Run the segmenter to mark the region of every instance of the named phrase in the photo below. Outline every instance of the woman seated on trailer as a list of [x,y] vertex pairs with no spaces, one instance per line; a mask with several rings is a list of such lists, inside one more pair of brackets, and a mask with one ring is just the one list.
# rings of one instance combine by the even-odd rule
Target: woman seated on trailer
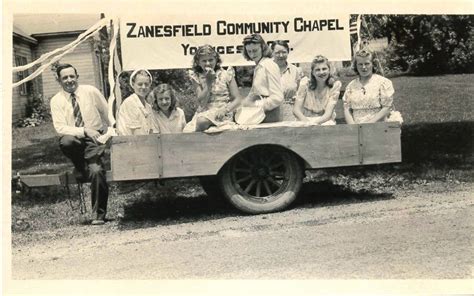
[[251,90],[243,102],[243,106],[255,106],[263,108],[265,115],[264,123],[277,122],[282,120],[280,107],[284,100],[283,92],[281,84],[281,76],[279,66],[273,61],[271,50],[260,34],[253,34],[245,37],[243,41],[244,48],[243,53],[245,59],[255,62],[256,66],[254,72]]
[[147,101],[147,97],[150,91],[152,80],[152,76],[148,70],[140,69],[133,72],[130,77],[130,84],[134,91],[134,93],[125,99],[119,108],[119,111],[117,117],[117,129],[119,135],[145,135],[159,132],[158,126],[153,113],[152,106]]
[[390,80],[378,74],[380,71],[380,65],[373,53],[365,49],[356,52],[352,64],[353,70],[357,73],[359,77],[351,81],[346,88],[343,98],[344,104],[344,113],[347,124],[362,123],[372,123],[380,121],[386,121],[392,107],[394,90],[392,83]]
[[297,90],[299,86],[301,80],[304,76],[302,69],[288,62],[288,56],[290,49],[287,41],[281,40],[276,40],[272,43],[271,47],[273,54],[273,59],[279,67],[281,76],[281,84],[283,92],[284,97],[284,101],[281,107],[283,121],[294,121],[295,117],[293,111]]
[[203,131],[212,126],[221,126],[227,123],[233,122],[234,110],[241,104],[241,98],[235,78],[234,68],[230,67],[226,70],[221,67],[222,60],[219,55],[211,45],[203,45],[198,48],[193,58],[193,68],[190,72],[190,76],[194,86],[198,101],[198,109],[192,120],[186,126],[184,130],[186,132]]
[[158,124],[160,133],[164,134],[169,133],[181,133],[186,124],[185,116],[184,111],[180,108],[176,106],[177,102],[175,94],[174,89],[168,84],[163,83],[158,85],[150,94],[148,100],[152,105],[155,118]]
[[297,120],[309,122],[322,125],[336,125],[335,118],[336,118],[335,107],[340,94],[341,82],[335,79],[332,73],[330,64],[327,58],[321,55],[317,55],[313,60],[311,64],[311,72],[310,79],[304,77],[301,81],[296,96],[295,105],[293,111]]

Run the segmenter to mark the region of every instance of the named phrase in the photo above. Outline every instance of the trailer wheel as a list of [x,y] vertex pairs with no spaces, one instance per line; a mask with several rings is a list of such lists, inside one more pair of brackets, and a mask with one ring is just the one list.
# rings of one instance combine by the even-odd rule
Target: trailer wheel
[[220,174],[221,186],[226,197],[236,208],[246,213],[255,214],[272,212],[282,210],[291,204],[295,199],[301,187],[303,176],[303,169],[300,160],[292,153],[279,147],[262,146],[249,149],[240,153],[230,160],[223,169]]

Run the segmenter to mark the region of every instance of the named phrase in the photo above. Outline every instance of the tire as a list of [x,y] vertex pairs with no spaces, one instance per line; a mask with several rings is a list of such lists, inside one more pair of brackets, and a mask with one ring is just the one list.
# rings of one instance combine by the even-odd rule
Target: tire
[[303,169],[300,160],[291,152],[280,147],[272,146],[259,146],[241,152],[231,159],[224,167],[219,175],[222,189],[225,196],[236,208],[246,213],[253,214],[257,214],[273,212],[282,210],[288,207],[296,198],[301,187],[303,176]]

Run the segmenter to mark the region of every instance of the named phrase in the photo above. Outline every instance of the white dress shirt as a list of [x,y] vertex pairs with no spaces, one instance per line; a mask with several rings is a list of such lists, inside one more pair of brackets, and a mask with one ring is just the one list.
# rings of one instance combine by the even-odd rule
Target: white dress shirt
[[79,138],[85,137],[84,128],[99,130],[105,126],[109,125],[108,117],[107,102],[106,100],[100,91],[94,87],[89,85],[79,85],[75,92],[76,100],[79,106],[84,124],[84,127],[76,127],[71,98],[71,94],[63,90],[62,90],[52,97],[50,104],[53,123],[55,130],[60,134],[75,136]]

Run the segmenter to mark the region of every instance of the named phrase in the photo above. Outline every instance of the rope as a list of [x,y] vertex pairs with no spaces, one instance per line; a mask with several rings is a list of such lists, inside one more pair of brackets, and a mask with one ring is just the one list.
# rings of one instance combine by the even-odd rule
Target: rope
[[[65,55],[74,50],[80,43],[78,43],[73,46],[63,53],[55,57],[48,63],[44,65],[43,65],[30,75],[22,80],[15,83],[11,86],[14,88],[37,77],[38,76],[48,67],[52,64],[59,60]],[[97,28],[94,32],[94,33],[86,37],[81,43],[94,35],[96,32],[100,30],[102,28]]]
[[51,56],[57,53],[62,51],[67,50],[72,47],[77,43],[81,43],[85,40],[80,40],[82,39],[86,36],[93,32],[97,31],[97,28],[100,29],[107,23],[108,19],[102,19],[99,21],[90,28],[85,32],[79,35],[77,39],[71,43],[53,51],[44,54],[38,59],[26,65],[19,66],[15,67],[12,68],[13,73],[26,70],[32,67],[37,64],[41,63],[45,60],[49,58]]

